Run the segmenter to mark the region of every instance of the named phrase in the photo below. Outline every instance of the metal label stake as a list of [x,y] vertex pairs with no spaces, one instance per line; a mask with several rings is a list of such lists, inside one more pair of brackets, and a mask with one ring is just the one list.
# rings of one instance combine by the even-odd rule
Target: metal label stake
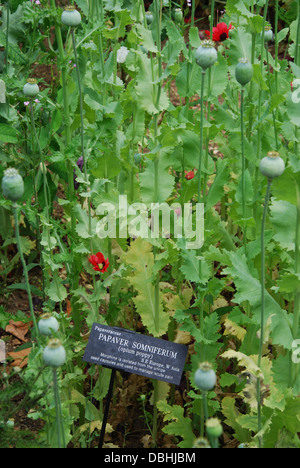
[[113,390],[115,377],[116,371],[116,369],[112,369],[112,371],[110,381],[109,388],[106,401],[104,416],[102,424],[99,442],[98,448],[101,449],[103,445],[106,428],[108,417],[109,412],[110,404],[112,397]]

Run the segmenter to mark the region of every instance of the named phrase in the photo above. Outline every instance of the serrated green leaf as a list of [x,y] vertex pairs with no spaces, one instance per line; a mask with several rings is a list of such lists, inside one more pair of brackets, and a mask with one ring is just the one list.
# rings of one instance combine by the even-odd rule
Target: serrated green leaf
[[177,445],[182,448],[192,448],[195,438],[192,428],[192,422],[190,418],[184,416],[184,409],[182,406],[174,405],[172,406],[168,405],[166,401],[159,401],[157,404],[158,409],[164,414],[164,421],[167,421],[169,423],[163,428],[163,432],[172,435],[179,436],[184,439]]
[[4,124],[0,123],[0,141],[4,143],[17,143],[18,141],[18,136],[17,132],[15,128],[6,124]]
[[144,172],[140,176],[140,183],[141,197],[142,201],[146,204],[157,203],[164,203],[168,199],[171,194],[174,187],[174,183],[175,181],[173,176],[162,169],[160,161],[158,163],[158,174],[157,172],[158,180],[158,189],[157,200],[154,199],[154,190],[155,170],[156,170],[154,161],[149,161]]
[[126,263],[133,268],[132,275],[128,277],[128,281],[135,289],[137,293],[133,300],[137,310],[141,317],[144,324],[152,335],[157,337],[163,335],[167,330],[170,318],[168,314],[164,311],[162,301],[162,295],[160,292],[157,305],[156,302],[156,295],[153,274],[154,257],[151,244],[139,237],[132,243],[130,248],[123,258]]
[[61,302],[65,300],[67,296],[67,291],[66,289],[59,279],[55,280],[52,280],[50,287],[46,289],[46,293],[53,302]]

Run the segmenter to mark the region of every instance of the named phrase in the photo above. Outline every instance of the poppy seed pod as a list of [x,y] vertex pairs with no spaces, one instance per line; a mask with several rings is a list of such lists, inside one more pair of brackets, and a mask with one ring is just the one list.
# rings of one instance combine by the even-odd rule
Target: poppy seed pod
[[284,160],[280,157],[278,152],[274,151],[272,151],[268,153],[267,157],[263,158],[260,163],[260,170],[262,174],[270,179],[272,179],[278,177],[282,175],[285,169],[285,164]]
[[204,70],[214,65],[217,60],[217,51],[214,46],[214,42],[213,42],[209,40],[206,40],[202,41],[201,46],[196,50],[195,55],[196,63]]
[[59,324],[56,318],[49,313],[46,313],[42,315],[40,320],[38,324],[38,328],[41,334],[46,336],[50,336],[54,333],[58,331],[59,327]]
[[151,25],[153,22],[153,14],[150,12],[146,12],[145,15],[146,21],[148,25]]
[[208,436],[211,437],[215,437],[217,438],[221,436],[223,432],[222,424],[218,418],[211,418],[206,421],[206,431]]
[[249,62],[247,58],[243,58],[241,59],[240,59],[238,64],[236,67],[235,72],[236,80],[243,86],[250,82],[253,76],[253,67],[251,63]]
[[43,358],[45,365],[55,368],[61,367],[65,362],[66,360],[66,353],[65,349],[62,345],[61,341],[58,339],[50,339],[47,346],[44,350],[43,354]]
[[21,199],[24,193],[24,184],[23,179],[17,170],[13,168],[9,168],[4,172],[4,176],[2,180],[2,188],[4,196],[9,200],[16,202]]
[[211,365],[209,362],[204,362],[199,365],[199,367],[195,373],[194,380],[195,378],[195,383],[199,389],[203,391],[207,391],[211,390],[215,387],[216,381],[216,374]]
[[36,80],[33,78],[29,78],[23,88],[23,91],[24,95],[30,98],[32,98],[36,96],[39,92],[39,87]]
[[176,8],[174,11],[174,19],[176,23],[181,23],[183,20],[183,14],[181,8]]
[[61,17],[61,20],[64,25],[71,27],[77,27],[81,22],[81,16],[79,12],[80,11],[77,11],[73,5],[72,5],[65,7]]
[[[265,28],[264,37],[264,42],[269,42],[273,40],[273,32],[270,26],[266,26]],[[263,34],[264,33],[261,33],[261,37]]]

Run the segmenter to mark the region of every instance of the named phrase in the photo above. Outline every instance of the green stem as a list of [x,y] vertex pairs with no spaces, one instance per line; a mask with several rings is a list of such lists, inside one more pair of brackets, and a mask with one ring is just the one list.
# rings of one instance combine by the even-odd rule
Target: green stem
[[298,65],[299,49],[300,31],[300,0],[298,0],[297,3],[297,17],[298,19],[296,36],[295,49],[295,53],[294,60],[296,65]]
[[34,312],[32,299],[30,285],[29,280],[26,263],[23,255],[21,243],[20,239],[19,226],[18,211],[18,207],[16,203],[13,203],[12,207],[13,207],[14,218],[15,224],[15,232],[17,243],[18,250],[23,268],[23,272],[25,279],[26,287],[28,296],[29,306],[34,327],[36,336],[37,339],[39,337],[39,333],[36,318]]
[[56,368],[52,368],[53,377],[54,399],[55,400],[56,422],[57,434],[58,444],[58,448],[65,448],[66,444],[65,443],[65,439],[63,423],[62,412],[60,397],[59,393],[59,389],[57,377],[57,372]]
[[8,72],[8,56],[9,38],[9,29],[10,11],[10,5],[9,0],[7,2],[7,6],[6,10],[7,14],[6,21],[7,26],[6,27],[6,38],[5,55],[5,67],[6,75]]
[[[62,84],[63,100],[64,119],[65,129],[65,143],[68,148],[71,143],[71,123],[69,105],[69,97],[67,84],[68,80],[68,76],[66,64],[66,60],[63,43],[61,31],[57,20],[54,20],[55,33],[57,41],[59,54],[61,65]],[[74,193],[73,172],[71,161],[67,160],[68,184],[68,198],[71,203],[71,232],[74,238],[75,237],[76,219],[73,210],[73,203],[75,195]],[[55,12],[56,16],[56,7],[55,0],[50,0],[51,6]]]
[[277,69],[278,65],[278,54],[279,50],[278,37],[278,27],[279,7],[279,0],[275,0],[275,28],[274,32],[275,40],[275,86],[276,94],[278,94],[278,73]]
[[87,168],[86,161],[84,143],[84,132],[83,109],[83,97],[81,81],[79,65],[77,50],[75,38],[75,33],[74,28],[71,28],[71,32],[72,40],[74,55],[74,59],[76,67],[77,78],[79,95],[80,117],[80,121],[81,125],[80,124],[81,140],[81,152],[83,159],[84,173],[86,182],[88,182]]
[[[261,325],[259,346],[258,361],[258,367],[261,368],[262,356],[262,352],[264,340],[265,311],[265,241],[264,236],[266,219],[270,197],[271,191],[272,179],[268,179],[267,191],[266,193],[263,214],[262,222],[261,227]],[[260,377],[258,377],[257,382],[257,396],[258,418],[258,433],[261,429],[261,406],[260,383]],[[260,446],[262,442],[260,439]]]
[[[271,85],[271,77],[269,61],[268,45],[266,44],[266,48],[267,68],[267,72],[269,88],[270,96],[270,101],[272,98],[272,94],[273,96]],[[274,108],[272,111],[273,124],[274,130],[274,134],[276,147],[276,151],[280,150],[279,149],[278,139],[276,123],[276,114]]]
[[204,87],[206,71],[202,70],[201,94],[200,103],[201,101],[201,105],[200,126],[200,149],[199,153],[198,170],[198,203],[200,203],[201,199],[201,180],[202,170],[203,148],[203,135],[204,113]]
[[33,108],[32,104],[32,100],[30,100],[30,105],[29,103],[31,120],[32,134],[33,134],[37,144],[40,157],[42,163],[43,185],[44,194],[46,209],[46,217],[47,221],[49,221],[50,213],[49,201],[50,197],[50,192],[47,179],[47,176],[44,156],[42,151],[41,148],[35,125]]
[[[297,206],[296,232],[295,241],[295,271],[296,275],[300,275],[300,202],[299,175],[296,180]],[[300,288],[299,286],[295,293],[294,307],[293,322],[293,338],[296,340],[298,337],[299,324],[300,314]],[[299,370],[299,364],[294,363],[293,368],[293,385],[295,385]]]
[[[242,214],[243,220],[245,220],[246,216],[246,198],[245,194],[246,190],[245,183],[245,176],[246,164],[245,155],[244,132],[244,94],[245,90],[243,85],[241,91],[241,138],[242,160]],[[246,255],[247,253],[247,242],[246,229],[246,225],[245,221],[244,221],[243,240],[245,252]]]
[[[161,91],[162,62],[161,53],[161,34],[162,12],[162,0],[155,0],[155,13],[157,24],[157,34],[158,64],[159,82],[157,86],[156,103],[156,107],[159,108],[159,103]],[[153,434],[154,440],[156,443],[158,420],[157,402],[158,400],[158,383],[155,379],[154,383],[153,422]],[[160,306],[159,302],[160,284],[160,278],[158,273],[155,279],[155,327],[157,331],[159,328],[159,318]],[[159,154],[157,154],[154,163],[155,167],[154,186],[154,202],[157,203],[159,199]],[[155,147],[158,143],[158,116],[156,113],[153,118],[154,122],[154,135]],[[153,248],[154,260],[157,254],[156,247]]]

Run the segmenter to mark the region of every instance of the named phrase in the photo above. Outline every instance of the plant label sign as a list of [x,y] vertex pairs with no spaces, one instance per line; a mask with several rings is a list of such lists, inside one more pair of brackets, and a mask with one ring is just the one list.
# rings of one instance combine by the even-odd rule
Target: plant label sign
[[152,337],[139,334],[129,330],[94,323],[91,330],[89,341],[84,354],[83,361],[147,377],[154,379],[179,385],[180,383],[186,359],[188,348],[187,346]]

